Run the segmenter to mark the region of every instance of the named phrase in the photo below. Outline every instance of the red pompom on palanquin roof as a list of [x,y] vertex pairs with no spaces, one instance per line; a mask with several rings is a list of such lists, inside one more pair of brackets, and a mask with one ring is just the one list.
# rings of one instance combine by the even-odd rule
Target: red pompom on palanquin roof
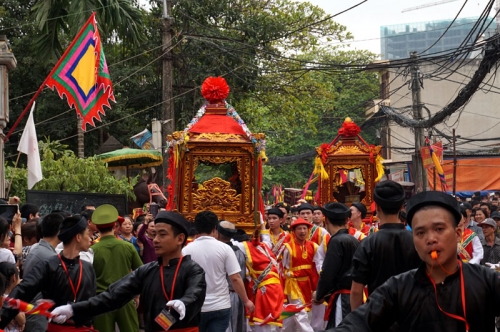
[[361,131],[360,127],[355,124],[350,117],[347,117],[344,122],[343,122],[341,127],[338,132],[339,135],[346,137],[354,137],[358,135]]
[[226,81],[223,77],[208,77],[203,83],[201,87],[201,91],[202,95],[209,103],[214,104],[220,103],[226,99],[230,91],[230,89]]

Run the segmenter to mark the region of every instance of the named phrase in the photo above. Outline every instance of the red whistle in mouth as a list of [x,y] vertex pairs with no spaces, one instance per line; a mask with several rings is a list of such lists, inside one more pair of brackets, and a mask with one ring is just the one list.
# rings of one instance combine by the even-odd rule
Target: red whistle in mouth
[[437,260],[438,259],[438,255],[436,251],[432,251],[431,253],[431,257],[433,260]]

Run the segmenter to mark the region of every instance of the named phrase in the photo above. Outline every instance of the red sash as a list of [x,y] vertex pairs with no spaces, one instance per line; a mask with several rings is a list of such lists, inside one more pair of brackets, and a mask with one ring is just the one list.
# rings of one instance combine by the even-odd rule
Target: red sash
[[77,327],[69,325],[63,325],[51,323],[49,323],[47,328],[47,332],[99,332],[96,330],[92,328],[94,327],[87,327],[81,326],[83,327]]
[[[172,330],[172,331],[181,332],[199,332],[199,331],[198,327],[187,327],[189,328],[177,329]],[[165,332],[163,331],[158,331],[161,332]]]
[[328,321],[333,307],[335,304],[334,302],[337,295],[344,294],[350,294],[351,291],[347,289],[342,289],[333,293],[330,297],[327,308],[325,311],[324,320],[327,321]]

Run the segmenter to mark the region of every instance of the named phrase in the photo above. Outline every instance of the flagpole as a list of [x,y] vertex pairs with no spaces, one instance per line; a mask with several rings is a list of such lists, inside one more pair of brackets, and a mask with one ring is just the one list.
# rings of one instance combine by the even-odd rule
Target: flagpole
[[[71,43],[66,49],[65,51],[51,71],[45,79],[35,94],[31,99],[23,111],[9,131],[5,137],[3,142],[6,142],[12,134],[15,129],[19,124],[22,119],[28,111],[32,105],[35,100],[43,90],[46,84],[47,80],[51,77],[62,61],[66,56],[73,46],[83,33],[84,29],[82,27]],[[92,12],[91,16],[89,18],[83,27],[87,26],[95,17],[96,12]]]
[[21,153],[19,150],[17,157],[14,168],[12,174],[9,184],[9,186],[7,192],[6,197],[9,197],[9,195],[11,188],[12,184],[15,174],[15,172],[17,168],[18,163]]

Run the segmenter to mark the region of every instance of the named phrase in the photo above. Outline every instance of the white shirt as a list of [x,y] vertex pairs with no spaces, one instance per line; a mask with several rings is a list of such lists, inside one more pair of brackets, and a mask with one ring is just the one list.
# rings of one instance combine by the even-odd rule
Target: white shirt
[[[81,260],[86,261],[92,264],[93,264],[94,254],[92,249],[90,247],[89,250],[87,252],[81,251],[79,254]],[[55,250],[57,254],[60,254],[63,249],[63,243],[61,242],[56,246]]]
[[479,264],[483,257],[484,253],[483,247],[480,240],[478,236],[475,236],[472,240],[473,251],[472,252],[472,258],[467,262],[470,264]]
[[0,262],[6,262],[10,263],[15,264],[15,258],[11,250],[4,248],[0,248]]
[[182,250],[182,255],[191,255],[191,259],[200,265],[205,272],[205,279],[207,284],[205,301],[200,312],[208,312],[230,308],[231,307],[228,284],[226,277],[240,272],[241,270],[235,254],[232,248],[226,244],[221,242],[210,236],[200,236]]

